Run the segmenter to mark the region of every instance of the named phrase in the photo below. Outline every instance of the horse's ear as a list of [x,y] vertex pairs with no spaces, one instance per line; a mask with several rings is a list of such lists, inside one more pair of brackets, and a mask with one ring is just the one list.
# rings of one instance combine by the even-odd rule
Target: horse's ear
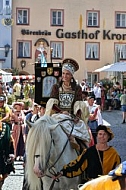
[[33,123],[32,123],[28,120],[26,120],[26,124],[27,124],[29,128],[33,127]]

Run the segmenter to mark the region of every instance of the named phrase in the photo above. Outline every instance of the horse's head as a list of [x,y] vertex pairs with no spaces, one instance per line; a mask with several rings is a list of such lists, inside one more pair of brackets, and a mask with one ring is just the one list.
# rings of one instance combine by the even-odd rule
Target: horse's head
[[26,150],[28,155],[28,158],[34,162],[34,159],[35,155],[40,155],[40,167],[44,172],[47,167],[48,161],[49,163],[50,155],[51,155],[53,151],[52,152],[53,144],[53,140],[51,134],[51,130],[54,125],[56,125],[55,121],[50,118],[52,117],[44,116],[43,116],[34,123],[27,121],[27,123],[30,127],[30,130],[28,134],[26,146]]

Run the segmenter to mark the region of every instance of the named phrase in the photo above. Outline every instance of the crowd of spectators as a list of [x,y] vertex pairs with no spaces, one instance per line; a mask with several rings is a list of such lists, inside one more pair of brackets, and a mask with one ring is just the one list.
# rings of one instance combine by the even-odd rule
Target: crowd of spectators
[[121,108],[121,102],[120,98],[122,94],[124,94],[125,89],[126,88],[122,89],[120,83],[118,82],[114,83],[116,84],[112,86],[107,86],[101,82],[95,82],[92,88],[91,88],[86,80],[84,78],[80,84],[81,88],[82,86],[83,99],[87,98],[88,95],[93,95],[95,99],[96,104],[100,105],[101,107],[101,111],[107,110],[108,111],[117,110]]
[[[45,111],[45,107],[41,106],[34,102],[35,89],[35,85],[33,81],[29,82],[24,80],[21,84],[19,80],[17,80],[14,85],[6,83],[7,84],[0,83],[0,119],[0,125],[2,126],[1,122],[3,122],[7,123],[10,128],[14,142],[14,154],[15,160],[23,160],[25,153],[25,145],[29,129],[25,121],[28,120],[33,123],[39,118],[44,115]],[[121,87],[119,83],[117,83],[110,88],[109,89],[105,87],[105,85],[99,82],[94,83],[93,89],[92,87],[91,89],[86,79],[83,79],[80,85],[82,89],[82,96],[83,100],[86,104],[86,105],[89,109],[89,113],[88,126],[90,127],[91,133],[93,140],[92,145],[97,143],[96,140],[97,133],[96,130],[98,126],[98,125],[102,124],[102,120],[101,111],[102,111],[106,110],[111,111],[114,109],[120,109],[121,106],[126,106],[123,100],[122,99],[123,95],[126,94],[126,90],[125,89],[121,89]],[[9,96],[14,96],[14,100],[10,103],[8,103]],[[125,118],[126,120],[125,114],[126,110],[124,108],[123,113],[123,123],[125,123]],[[31,104],[27,105],[26,109],[25,102],[28,98],[31,102]]]

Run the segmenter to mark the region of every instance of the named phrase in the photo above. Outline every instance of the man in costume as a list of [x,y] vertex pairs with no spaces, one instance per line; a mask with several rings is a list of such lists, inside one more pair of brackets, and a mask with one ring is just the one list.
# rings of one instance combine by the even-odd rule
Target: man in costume
[[13,162],[15,157],[14,158],[14,153],[13,140],[10,134],[10,130],[9,126],[5,123],[0,122],[0,190],[2,189],[2,185],[3,185],[5,179],[12,170],[14,172]]
[[6,103],[5,105],[6,99],[7,98],[3,95],[0,95],[0,122],[4,122],[8,124],[11,130],[11,128],[10,115],[11,111],[8,105]]

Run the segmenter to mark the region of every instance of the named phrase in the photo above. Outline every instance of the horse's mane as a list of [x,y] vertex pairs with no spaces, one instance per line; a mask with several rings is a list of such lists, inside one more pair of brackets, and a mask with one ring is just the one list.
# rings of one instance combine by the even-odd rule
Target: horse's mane
[[[30,182],[32,189],[35,190],[36,188],[36,186],[40,187],[40,179],[34,174],[33,170],[35,158],[35,154],[38,155],[43,155],[39,158],[42,159],[43,158],[42,162],[40,159],[40,163],[44,164],[39,167],[45,168],[46,166],[46,162],[47,158],[46,157],[47,153],[49,150],[51,141],[51,137],[50,134],[49,129],[47,126],[48,122],[44,120],[40,119],[35,122],[35,126],[31,128],[28,134],[27,140],[26,143],[26,163],[27,161],[26,168],[26,175],[28,182]],[[36,184],[37,181],[37,185]]]

